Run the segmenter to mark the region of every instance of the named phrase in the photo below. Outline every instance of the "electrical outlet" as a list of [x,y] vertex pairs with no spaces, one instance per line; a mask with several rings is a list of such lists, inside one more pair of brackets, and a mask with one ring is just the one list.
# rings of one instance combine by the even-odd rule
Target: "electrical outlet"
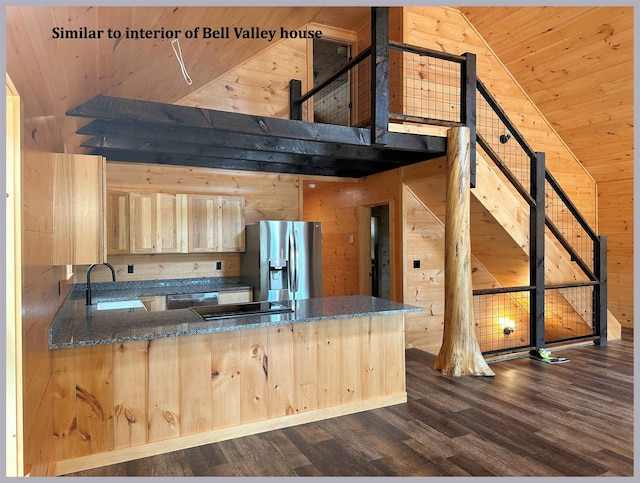
[[420,260],[414,260],[413,263],[413,268],[418,269],[420,268]]
[[220,261],[216,261],[216,270],[222,270],[222,262]]
[[130,274],[134,273],[134,265],[132,264],[128,264],[127,271]]

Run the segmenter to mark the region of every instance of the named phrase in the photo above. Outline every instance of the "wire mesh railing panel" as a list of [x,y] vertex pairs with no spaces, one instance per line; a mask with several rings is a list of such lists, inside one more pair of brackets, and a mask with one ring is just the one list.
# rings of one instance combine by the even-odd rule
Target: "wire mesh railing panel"
[[545,182],[545,214],[569,243],[578,255],[592,272],[594,271],[595,247],[594,241],[574,215],[569,209],[561,197],[547,179]]
[[346,72],[331,81],[312,96],[301,103],[302,121],[345,126],[357,126],[362,127],[368,125],[371,112],[371,73],[370,56],[366,56]]
[[473,299],[474,320],[476,329],[476,337],[482,352],[487,353],[511,350],[530,346],[530,290],[504,293],[474,294]]
[[593,336],[595,332],[594,293],[595,289],[593,285],[556,288],[550,287],[545,289],[545,342],[560,341]]
[[389,105],[390,117],[406,117],[418,120],[434,120],[457,123],[461,122],[461,66],[459,62],[433,57],[426,54],[403,51],[396,48],[390,48],[389,82],[390,86],[390,100]]
[[494,110],[482,93],[478,89],[476,99],[476,132],[483,138],[520,183],[527,193],[531,194],[531,159],[525,150],[512,135],[507,127]]

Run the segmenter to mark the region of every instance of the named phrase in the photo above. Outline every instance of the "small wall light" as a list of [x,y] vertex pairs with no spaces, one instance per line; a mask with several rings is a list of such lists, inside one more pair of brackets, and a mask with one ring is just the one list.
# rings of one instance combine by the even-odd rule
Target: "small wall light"
[[314,189],[316,186],[316,184],[314,183],[309,183],[308,186],[310,189]]
[[500,139],[500,143],[505,144],[508,142],[511,137],[512,136],[508,133],[500,136],[499,141]]
[[502,328],[505,335],[509,335],[515,331],[515,323],[514,321],[507,318],[502,318],[502,317],[499,319],[499,323]]

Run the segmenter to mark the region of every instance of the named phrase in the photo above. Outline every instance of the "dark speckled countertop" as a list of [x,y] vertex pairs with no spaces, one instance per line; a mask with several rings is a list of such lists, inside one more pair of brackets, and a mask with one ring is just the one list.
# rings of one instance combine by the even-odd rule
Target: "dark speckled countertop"
[[[147,312],[144,308],[126,309],[97,310],[96,305],[86,306],[85,301],[85,284],[77,284],[61,308],[49,327],[49,349],[116,343],[158,338],[190,335],[304,322],[421,311],[421,308],[368,296],[329,297],[296,301],[294,312],[281,314],[244,316],[205,321],[189,309],[179,309]],[[108,282],[92,284],[93,302],[101,302],[136,299],[137,297],[181,293],[233,290],[241,290],[252,288],[237,281],[206,279],[190,279],[191,285],[187,281],[129,282]]]

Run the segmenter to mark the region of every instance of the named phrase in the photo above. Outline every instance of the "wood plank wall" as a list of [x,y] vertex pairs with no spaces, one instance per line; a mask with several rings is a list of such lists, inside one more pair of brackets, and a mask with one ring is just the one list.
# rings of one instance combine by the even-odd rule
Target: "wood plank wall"
[[360,208],[388,204],[390,223],[390,296],[392,300],[402,301],[402,254],[400,230],[401,226],[400,170],[395,170],[385,173],[364,178],[352,183],[323,183],[321,188],[308,189],[305,185],[303,219],[323,222],[323,294],[327,296],[360,294],[362,286],[371,283],[360,279],[365,275],[360,273],[359,257],[361,244],[369,242],[362,235],[370,235],[370,220]]
[[545,152],[547,166],[587,220],[593,227],[597,227],[597,193],[594,181],[534,105],[481,37],[469,23],[459,10],[447,7],[403,7],[404,42],[411,44],[456,54],[473,51],[477,57],[477,71],[479,77],[498,101],[535,151]]
[[47,330],[50,323],[64,299],[70,286],[65,287],[66,273],[65,267],[52,265],[53,249],[53,217],[51,176],[53,163],[51,154],[28,149],[23,151],[23,167],[22,188],[23,192],[22,269],[23,281],[22,346],[24,414],[29,415],[24,418],[24,466],[34,476],[46,474],[52,446],[52,390],[51,367]]
[[[202,168],[114,162],[107,162],[107,187],[122,191],[213,194],[245,197],[245,223],[251,224],[261,220],[301,220],[300,197],[300,181],[298,175],[288,175]],[[208,253],[201,254],[110,255],[107,260],[116,268],[116,276],[118,281],[174,278],[240,276],[240,253]],[[92,275],[92,280],[109,282],[111,274],[108,270],[96,270]],[[76,280],[84,283],[86,266],[77,266],[76,271]],[[128,274],[127,264],[134,264],[134,274]],[[222,261],[222,270],[215,270],[215,261]]]

